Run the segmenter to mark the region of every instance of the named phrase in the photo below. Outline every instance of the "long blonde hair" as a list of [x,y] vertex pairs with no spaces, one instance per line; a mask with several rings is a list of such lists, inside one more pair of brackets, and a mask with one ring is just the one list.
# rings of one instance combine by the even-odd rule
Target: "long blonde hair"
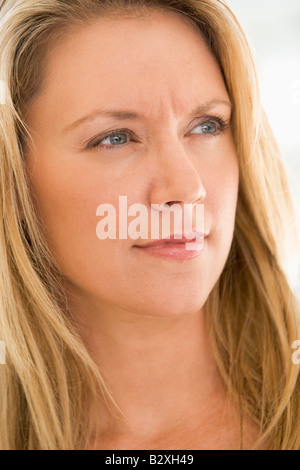
[[287,225],[292,219],[292,205],[286,176],[276,143],[261,105],[257,78],[250,48],[237,20],[224,1],[214,0],[5,0],[0,10],[0,79],[6,86],[5,103],[0,108],[0,338],[6,345],[6,366],[0,366],[0,449],[71,449],[86,448],[90,434],[86,403],[103,397],[112,413],[118,410],[97,368],[68,315],[65,296],[60,284],[61,274],[48,248],[35,211],[26,170],[26,143],[30,137],[23,119],[31,101],[42,89],[47,50],[75,24],[87,24],[100,15],[141,15],[151,7],[174,11],[197,24],[218,61],[233,105],[232,129],[239,160],[240,182],[234,239],[226,265],[206,304],[206,313],[217,364],[230,394],[239,402],[241,421],[245,415],[259,427],[260,438],[256,445],[263,445],[269,449],[300,449],[299,368],[291,361],[293,340],[300,339],[299,322],[299,307],[282,268],[281,251]]

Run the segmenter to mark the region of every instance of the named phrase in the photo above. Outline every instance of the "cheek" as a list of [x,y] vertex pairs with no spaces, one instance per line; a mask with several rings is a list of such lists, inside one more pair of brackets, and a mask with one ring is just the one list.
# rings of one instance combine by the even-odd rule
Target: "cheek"
[[236,161],[232,161],[227,165],[223,167],[223,170],[216,175],[212,184],[212,188],[208,190],[209,203],[214,212],[214,216],[216,220],[222,220],[224,227],[232,225],[234,221],[237,201],[239,180],[239,176],[238,165]]
[[211,240],[212,244],[218,251],[220,257],[225,261],[231,246],[235,223],[236,209],[238,196],[239,182],[239,172],[238,159],[232,142],[227,149],[227,156],[215,169],[210,176],[207,183],[207,192],[206,205],[207,209],[206,214],[207,219],[211,219],[213,230]]
[[50,249],[64,274],[71,275],[74,271],[90,269],[90,261],[95,259],[97,250],[100,255],[105,257],[105,242],[99,243],[96,233],[96,228],[99,221],[96,215],[97,208],[100,204],[109,203],[118,208],[118,194],[123,191],[122,186],[118,187],[118,181],[113,181],[99,170],[90,162],[76,166],[75,161],[76,156],[73,156],[74,162],[66,162],[64,156],[51,159],[48,152],[47,158],[43,155],[39,155],[39,159],[34,163],[29,157],[28,164],[28,170],[39,216],[42,222],[45,235]]
[[239,182],[239,171],[238,158],[231,133],[226,136],[225,140],[221,140],[217,148],[214,153],[213,165],[209,167],[209,171],[206,175],[206,179],[205,183],[209,201],[217,212],[220,217],[224,214],[224,219],[231,214],[234,216],[236,207]]

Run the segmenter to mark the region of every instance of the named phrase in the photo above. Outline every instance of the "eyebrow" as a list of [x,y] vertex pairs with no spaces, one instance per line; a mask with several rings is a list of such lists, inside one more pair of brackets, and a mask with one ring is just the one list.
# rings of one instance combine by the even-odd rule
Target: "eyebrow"
[[[119,120],[138,120],[144,117],[140,114],[135,112],[124,110],[98,109],[90,114],[80,118],[74,122],[70,124],[65,128],[64,127],[63,133],[68,132],[87,122],[91,121],[100,116],[104,117],[113,118]],[[202,114],[211,110],[216,107],[221,105],[225,105],[231,108],[231,103],[226,100],[215,99],[196,107],[191,113],[190,112],[191,116],[196,116]]]

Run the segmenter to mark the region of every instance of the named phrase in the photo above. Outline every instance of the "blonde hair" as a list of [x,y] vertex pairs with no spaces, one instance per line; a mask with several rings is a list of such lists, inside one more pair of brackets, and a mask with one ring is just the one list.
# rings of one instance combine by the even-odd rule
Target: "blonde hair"
[[99,15],[141,15],[153,7],[173,11],[197,24],[218,61],[233,105],[232,129],[239,160],[240,182],[235,231],[231,250],[224,269],[206,304],[206,313],[217,364],[232,397],[238,400],[242,424],[244,415],[250,418],[260,429],[260,438],[256,445],[271,449],[300,449],[299,368],[292,363],[292,342],[300,337],[298,312],[299,307],[282,269],[281,251],[287,224],[292,216],[292,205],[286,176],[276,143],[261,105],[255,69],[250,48],[237,20],[226,4],[220,0],[8,0],[2,3],[0,15],[0,79],[6,84],[6,104],[0,106],[0,310],[1,338],[6,344],[7,364],[0,367],[0,418],[1,422],[0,449],[77,449],[86,447],[90,436],[89,413],[84,404],[102,396],[113,413],[118,408],[68,314],[65,296],[61,286],[61,274],[49,250],[35,211],[26,170],[26,143],[30,137],[24,117],[31,101],[42,89],[47,50],[76,24],[87,25]]

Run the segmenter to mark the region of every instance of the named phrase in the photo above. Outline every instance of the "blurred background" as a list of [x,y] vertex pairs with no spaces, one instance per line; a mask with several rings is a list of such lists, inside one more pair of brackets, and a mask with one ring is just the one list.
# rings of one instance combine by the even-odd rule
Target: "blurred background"
[[[296,225],[300,236],[300,0],[225,0],[236,16],[245,32],[254,51],[254,56],[258,69],[260,79],[263,104],[278,142],[286,167],[291,187],[296,215]],[[292,285],[300,299],[300,257],[296,250],[286,269]]]

